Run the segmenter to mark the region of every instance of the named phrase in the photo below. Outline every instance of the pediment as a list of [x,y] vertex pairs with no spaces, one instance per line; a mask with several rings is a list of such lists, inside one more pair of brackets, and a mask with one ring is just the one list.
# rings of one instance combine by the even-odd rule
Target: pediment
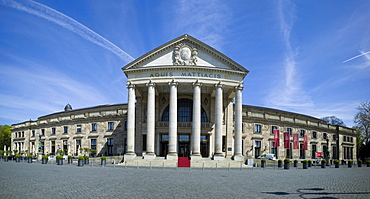
[[145,69],[153,68],[174,67],[196,67],[218,69],[243,73],[247,74],[249,71],[231,59],[220,52],[216,50],[210,46],[186,34],[185,34],[154,49],[128,64],[121,69],[124,71],[127,76],[126,71]]

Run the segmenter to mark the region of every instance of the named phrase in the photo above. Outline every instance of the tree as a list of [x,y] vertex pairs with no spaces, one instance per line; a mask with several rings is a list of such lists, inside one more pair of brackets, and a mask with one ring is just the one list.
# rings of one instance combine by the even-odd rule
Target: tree
[[3,149],[5,144],[8,148],[10,146],[11,142],[11,126],[7,125],[0,125],[0,149]]
[[346,126],[342,120],[334,116],[327,116],[320,119],[324,120],[327,124],[333,125]]
[[367,157],[370,157],[370,102],[363,102],[365,103],[361,103],[359,107],[357,107],[358,112],[356,114],[354,119],[354,123],[357,125],[355,127],[357,131],[357,136],[359,140],[358,147],[358,153],[360,158],[363,159]]

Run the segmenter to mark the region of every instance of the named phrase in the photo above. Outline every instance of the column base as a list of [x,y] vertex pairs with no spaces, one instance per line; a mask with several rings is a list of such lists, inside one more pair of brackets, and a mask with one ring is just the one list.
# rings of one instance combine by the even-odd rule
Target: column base
[[202,156],[198,154],[195,154],[190,156],[191,160],[198,160],[202,159]]
[[145,154],[144,156],[144,159],[148,160],[152,160],[156,158],[156,154],[152,153],[147,154],[149,153]]
[[133,154],[124,154],[124,161],[129,161],[134,159],[135,157],[136,159],[136,154],[135,153]]
[[240,155],[236,155],[232,158],[236,161],[241,162],[245,161],[244,160],[244,156]]
[[221,161],[225,160],[225,157],[222,155],[214,155],[213,160],[216,160]]
[[177,160],[178,159],[178,155],[176,154],[168,154],[166,157],[167,160]]

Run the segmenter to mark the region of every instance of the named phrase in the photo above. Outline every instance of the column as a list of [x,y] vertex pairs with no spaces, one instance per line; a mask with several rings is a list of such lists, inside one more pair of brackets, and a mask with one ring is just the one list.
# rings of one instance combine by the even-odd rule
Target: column
[[234,126],[235,138],[234,156],[234,160],[239,161],[244,161],[244,158],[242,154],[242,93],[243,87],[244,86],[240,85],[235,88],[236,95],[235,98],[235,128]]
[[147,149],[144,159],[154,159],[156,156],[154,151],[155,141],[155,84],[151,82],[150,81],[147,85],[148,89],[147,112],[147,141],[146,145],[147,145],[146,149]]
[[191,157],[192,159],[197,158],[201,158],[200,150],[200,146],[201,126],[201,83],[197,82],[193,83],[194,90],[193,91],[193,107],[192,136],[192,140],[191,138],[192,144],[192,153]]
[[222,104],[223,96],[223,85],[219,83],[219,84],[216,85],[216,89],[215,106],[215,143],[214,160],[224,160],[224,156],[222,152],[222,122],[223,112],[222,114],[223,106],[223,102]]
[[135,85],[134,85],[130,83],[127,85],[128,91],[128,102],[127,121],[127,151],[124,156],[124,160],[131,160],[135,158],[136,156],[135,151],[134,147],[135,149]]
[[170,93],[169,122],[169,140],[168,151],[167,159],[177,159],[177,89],[178,83],[173,81],[169,83],[170,89]]

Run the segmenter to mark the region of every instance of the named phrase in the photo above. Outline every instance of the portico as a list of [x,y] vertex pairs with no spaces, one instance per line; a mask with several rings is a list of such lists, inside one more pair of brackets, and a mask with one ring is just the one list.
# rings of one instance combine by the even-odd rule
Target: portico
[[[234,156],[235,161],[243,161],[242,146],[242,101],[243,79],[249,73],[246,69],[213,48],[188,35],[183,35],[153,50],[122,68],[127,77],[128,100],[127,125],[127,150],[125,156],[125,160],[133,159],[137,154],[147,159],[153,159],[158,156],[162,156],[169,160],[175,159],[179,156],[190,157],[194,159],[205,157],[222,160],[226,157]],[[230,119],[229,115],[234,115]]]

